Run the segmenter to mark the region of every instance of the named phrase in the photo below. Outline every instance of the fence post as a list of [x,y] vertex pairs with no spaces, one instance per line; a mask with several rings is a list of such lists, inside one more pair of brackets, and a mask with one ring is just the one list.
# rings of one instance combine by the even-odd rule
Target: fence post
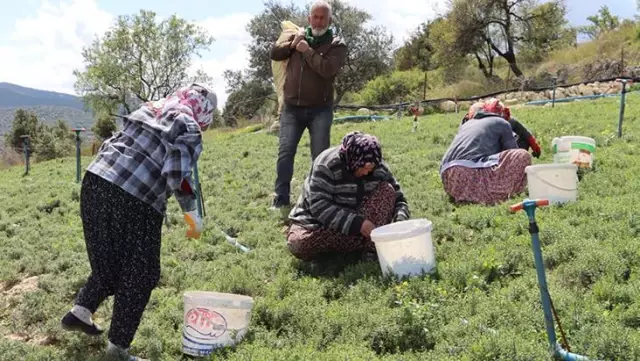
[[397,119],[400,120],[402,116],[402,106],[400,105],[398,105]]
[[458,98],[456,95],[454,98],[455,106],[455,111],[457,115],[459,112],[459,107]]
[[427,71],[425,71],[424,78],[423,96],[423,98],[422,100],[426,100],[427,84],[428,79],[428,75]]
[[552,108],[556,107],[555,106],[556,93],[557,83],[557,77],[553,77],[553,82],[552,99]]
[[630,80],[624,79],[618,79],[617,81],[621,83],[622,83],[621,96],[620,106],[619,119],[618,125],[617,136],[620,138],[622,135],[622,125],[624,116],[625,106],[626,86],[629,81]]
[[29,135],[23,135],[19,137],[23,138],[22,139],[23,145],[23,152],[25,159],[25,172],[24,174],[25,176],[29,174],[30,166],[30,139]]
[[84,128],[75,128],[71,129],[75,132],[76,148],[76,183],[80,183],[80,181],[81,175],[80,177],[81,169],[81,142],[80,133],[86,131],[86,129]]

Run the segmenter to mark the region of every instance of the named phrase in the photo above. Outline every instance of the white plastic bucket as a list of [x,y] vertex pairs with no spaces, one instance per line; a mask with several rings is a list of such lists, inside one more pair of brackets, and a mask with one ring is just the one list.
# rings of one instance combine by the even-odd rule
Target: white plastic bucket
[[539,165],[532,165],[525,168],[527,174],[528,190],[530,199],[547,199],[551,203],[563,203],[576,201],[577,197],[577,188],[578,182],[577,171],[578,167],[574,164],[543,164]]
[[183,353],[192,356],[205,356],[220,348],[233,345],[241,340],[248,330],[254,300],[248,296],[224,293],[196,291],[184,293]]
[[596,141],[591,138],[579,136],[561,136],[563,137],[553,139],[552,142],[553,155],[554,163],[571,163],[575,164],[580,168],[590,169],[593,165],[594,155],[596,148]]
[[371,238],[375,245],[380,265],[383,275],[388,275],[390,272],[400,277],[405,276],[421,275],[423,273],[431,273],[435,270],[436,262],[433,244],[431,234],[432,226],[432,222],[426,219],[416,219],[393,223],[374,229],[371,234]]

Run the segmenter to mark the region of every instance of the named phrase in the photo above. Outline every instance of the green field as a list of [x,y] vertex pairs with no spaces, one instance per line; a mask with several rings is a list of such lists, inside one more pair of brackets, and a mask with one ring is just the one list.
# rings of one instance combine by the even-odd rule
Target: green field
[[[287,252],[280,215],[269,212],[277,151],[277,137],[264,133],[232,132],[208,134],[199,167],[207,211],[207,229],[199,242],[184,239],[185,229],[175,199],[170,202],[170,229],[165,229],[162,252],[162,275],[132,346],[132,352],[156,360],[178,360],[181,354],[182,295],[185,290],[207,290],[248,294],[256,299],[249,335],[236,349],[223,351],[211,359],[254,360],[549,360],[526,216],[509,214],[506,206],[525,197],[494,207],[452,205],[443,191],[438,174],[439,162],[454,134],[462,114],[422,117],[417,133],[411,133],[411,119],[333,126],[332,143],[337,144],[346,132],[357,129],[378,135],[382,143],[384,155],[405,190],[414,217],[425,217],[433,221],[438,269],[436,276],[397,282],[382,277],[377,263],[357,263],[344,268],[333,265],[323,272],[297,261]],[[552,207],[537,211],[550,291],[573,352],[607,360],[640,360],[640,215],[634,204],[640,201],[640,97],[632,94],[628,99],[623,139],[615,138],[619,107],[617,98],[539,108],[516,109],[511,112],[534,132],[544,149],[543,157],[533,163],[551,163],[551,138],[563,135],[582,135],[597,139],[596,170],[583,176],[579,185],[579,202],[562,207]],[[35,164],[30,175],[23,178],[21,166],[0,172],[0,360],[98,360],[107,338],[94,339],[60,330],[58,320],[67,311],[89,271],[79,214],[79,185],[75,184],[75,160],[70,158]],[[303,137],[296,160],[294,200],[309,166],[308,136]],[[253,250],[245,255],[226,243],[220,229],[236,235]],[[112,299],[100,308],[95,319],[108,328]]]

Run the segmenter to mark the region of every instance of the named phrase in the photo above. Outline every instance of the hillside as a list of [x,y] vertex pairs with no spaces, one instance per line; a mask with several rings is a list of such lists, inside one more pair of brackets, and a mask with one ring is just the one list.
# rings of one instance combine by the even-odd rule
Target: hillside
[[[287,252],[281,219],[268,211],[273,185],[278,139],[265,133],[208,132],[199,167],[207,212],[205,233],[199,241],[185,240],[183,220],[174,199],[169,204],[169,228],[163,228],[162,278],[150,301],[131,350],[154,360],[173,361],[180,359],[183,312],[182,294],[187,290],[208,290],[251,295],[255,301],[249,335],[235,350],[222,351],[216,360],[469,360],[550,360],[525,214],[509,214],[506,206],[523,198],[522,194],[509,203],[493,207],[451,205],[438,176],[438,165],[459,124],[460,113],[421,117],[417,133],[411,133],[411,118],[370,123],[334,125],[331,144],[337,145],[345,133],[357,129],[378,135],[383,145],[384,155],[406,193],[413,217],[432,220],[438,271],[434,277],[418,278],[396,283],[382,277],[378,263],[357,263],[341,269],[336,261],[325,271],[297,261]],[[579,184],[579,202],[560,207],[549,207],[536,212],[547,269],[549,289],[572,351],[602,360],[640,359],[640,223],[634,204],[640,197],[639,133],[640,96],[629,94],[623,139],[615,138],[619,99],[613,98],[543,108],[523,107],[511,112],[535,134],[543,147],[543,155],[533,163],[551,163],[551,138],[563,135],[581,135],[595,138],[598,145],[595,155],[597,170],[584,175]],[[89,271],[79,214],[79,185],[74,183],[75,165],[73,157],[35,164],[29,177],[23,177],[21,166],[0,172],[0,217],[0,360],[96,361],[106,341],[64,332],[59,328],[59,319],[69,308],[79,287],[84,283]],[[305,134],[298,150],[293,186],[295,200],[309,166],[309,140]],[[253,249],[245,254],[227,244],[219,229],[238,235],[239,241]],[[110,298],[93,318],[108,328],[113,302]]]
[[0,82],[0,107],[25,107],[41,105],[60,106],[74,108],[80,110],[84,110],[84,105],[82,101],[79,97],[72,95],[49,91],[35,89],[4,82]]
[[16,109],[25,109],[35,112],[39,119],[48,124],[52,124],[59,119],[65,120],[71,126],[79,126],[89,128],[93,125],[93,119],[92,114],[84,109],[84,104],[80,98],[72,95],[30,88],[8,83],[0,82],[0,136],[10,129]]
[[[550,87],[553,83],[552,77],[556,77],[558,84],[591,83],[600,80],[621,76],[640,77],[640,25],[632,23],[625,23],[617,30],[609,32],[594,40],[581,43],[573,47],[564,48],[553,52],[540,61],[529,62],[521,57],[518,61],[519,68],[523,71],[526,85],[533,87]],[[456,75],[457,81],[447,81],[448,76],[443,69],[436,69],[427,72],[427,99],[435,99],[443,97],[457,97],[461,98],[486,94],[519,87],[523,85],[522,80],[515,79],[507,63],[501,58],[496,58],[493,67],[493,78],[487,79],[475,62],[470,61]],[[367,106],[417,100],[423,98],[425,73],[419,70],[396,71],[377,77],[366,84],[360,91],[346,95],[341,104],[354,104]]]

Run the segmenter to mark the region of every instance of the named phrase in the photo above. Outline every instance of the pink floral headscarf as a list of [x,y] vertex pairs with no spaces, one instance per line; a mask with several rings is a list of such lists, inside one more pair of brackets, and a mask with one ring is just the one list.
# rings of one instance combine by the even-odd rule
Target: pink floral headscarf
[[165,98],[152,102],[146,104],[155,114],[156,119],[160,120],[170,116],[176,116],[180,114],[184,114],[192,118],[197,122],[201,129],[204,129],[210,125],[213,119],[213,114],[214,110],[217,106],[217,99],[216,95],[209,87],[195,83],[190,86],[180,88],[172,94]]

